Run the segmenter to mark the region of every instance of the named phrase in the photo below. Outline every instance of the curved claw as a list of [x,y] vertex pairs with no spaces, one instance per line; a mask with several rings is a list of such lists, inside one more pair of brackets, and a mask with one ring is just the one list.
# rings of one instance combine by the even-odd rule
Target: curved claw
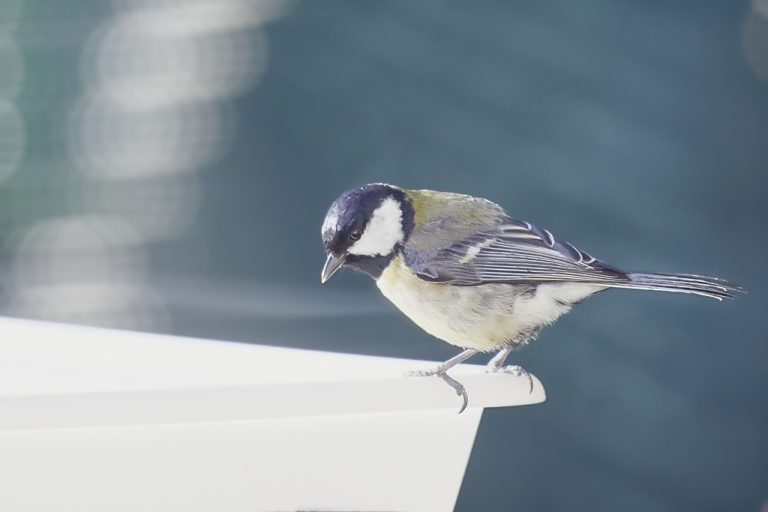
[[468,395],[463,385],[459,382],[448,375],[443,367],[438,367],[430,370],[420,370],[410,371],[406,373],[406,376],[428,377],[433,376],[437,376],[453,388],[462,399],[462,405],[457,413],[460,414],[468,407]]
[[463,402],[458,412],[459,415],[467,408],[468,404],[468,396],[465,389],[463,385],[456,380],[451,377],[445,372],[441,372],[436,374],[454,389],[459,396],[462,397]]

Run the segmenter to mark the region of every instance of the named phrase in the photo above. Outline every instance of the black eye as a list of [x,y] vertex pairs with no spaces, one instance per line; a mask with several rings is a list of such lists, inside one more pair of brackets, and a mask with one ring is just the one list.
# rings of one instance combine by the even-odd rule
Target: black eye
[[356,230],[351,232],[350,231],[349,237],[350,239],[355,241],[359,240],[361,236],[361,232]]

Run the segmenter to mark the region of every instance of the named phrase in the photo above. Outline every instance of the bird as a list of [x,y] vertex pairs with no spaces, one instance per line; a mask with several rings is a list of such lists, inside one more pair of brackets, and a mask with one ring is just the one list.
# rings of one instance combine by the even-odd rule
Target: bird
[[595,294],[611,288],[658,291],[697,295],[718,300],[735,297],[745,291],[740,286],[718,278],[687,274],[627,272],[594,257],[531,223],[510,217],[502,207],[490,200],[463,194],[425,190],[406,189],[383,183],[372,183],[346,191],[333,202],[327,212],[320,232],[327,258],[320,274],[324,284],[343,266],[369,275],[386,298],[423,330],[435,337],[464,350],[431,370],[410,372],[416,376],[438,376],[453,388],[463,401],[459,413],[466,409],[469,400],[464,386],[448,374],[449,369],[479,353],[495,353],[487,365],[487,371],[527,377],[532,391],[533,382],[529,372],[517,365],[505,365],[508,356],[533,341],[543,327],[551,324],[578,303]]

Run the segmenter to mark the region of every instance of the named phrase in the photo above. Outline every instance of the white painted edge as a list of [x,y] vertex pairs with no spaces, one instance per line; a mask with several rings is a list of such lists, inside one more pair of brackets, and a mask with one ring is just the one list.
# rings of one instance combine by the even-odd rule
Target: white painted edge
[[[441,409],[459,410],[462,401],[452,388],[437,377],[409,377],[404,375],[407,371],[433,367],[436,362],[362,356],[241,344],[74,326],[2,319],[0,323],[0,338],[5,334],[3,327],[11,324],[24,332],[28,327],[39,336],[60,331],[67,334],[55,340],[62,358],[67,357],[67,337],[103,335],[105,342],[113,334],[119,341],[114,345],[129,352],[133,346],[151,350],[156,344],[160,350],[166,341],[173,350],[162,352],[171,372],[178,359],[175,355],[203,348],[213,354],[230,351],[232,360],[241,359],[240,352],[257,356],[262,365],[269,364],[269,357],[279,357],[282,364],[294,357],[305,365],[316,358],[323,369],[332,367],[332,371],[299,373],[285,379],[283,373],[293,371],[290,367],[280,369],[275,379],[236,385],[213,385],[209,382],[150,388],[143,387],[80,392],[4,393],[0,388],[0,430],[67,428],[245,420]],[[541,382],[533,376],[533,389],[529,392],[529,379],[506,374],[486,374],[483,365],[461,365],[448,372],[464,385],[469,396],[469,409],[528,405],[542,402],[547,398]],[[12,357],[13,340],[0,339],[0,353]],[[98,357],[89,358],[87,350],[80,358],[86,364],[105,365]],[[134,371],[140,377],[143,370],[136,362],[120,371]],[[42,368],[51,367],[51,361],[41,354]],[[218,364],[226,366],[227,358]]]

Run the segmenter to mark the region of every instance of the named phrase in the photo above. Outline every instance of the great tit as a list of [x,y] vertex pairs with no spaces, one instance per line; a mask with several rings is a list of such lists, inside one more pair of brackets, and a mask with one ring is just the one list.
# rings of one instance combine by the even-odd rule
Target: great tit
[[437,375],[453,387],[463,400],[461,413],[469,401],[464,387],[446,373],[450,368],[481,352],[498,352],[488,363],[487,371],[527,376],[532,386],[530,375],[519,366],[505,366],[504,362],[510,353],[531,342],[542,328],[570,310],[573,305],[598,292],[611,288],[622,288],[694,294],[719,300],[735,297],[743,289],[722,279],[694,275],[626,272],[593,257],[550,233],[527,222],[513,219],[498,205],[488,200],[461,194],[424,190],[409,190],[386,184],[376,183],[349,190],[333,202],[322,225],[322,241],[328,255],[320,277],[323,284],[344,265],[371,275],[383,295],[427,333],[465,350],[433,369],[416,375]]

